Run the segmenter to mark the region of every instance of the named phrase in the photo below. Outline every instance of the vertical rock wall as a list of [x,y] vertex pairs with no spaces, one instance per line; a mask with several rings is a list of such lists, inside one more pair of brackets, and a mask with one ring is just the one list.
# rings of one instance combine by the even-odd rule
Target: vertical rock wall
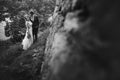
[[47,41],[45,53],[45,61],[43,65],[42,72],[45,72],[46,68],[48,72],[46,75],[47,79],[45,80],[120,80],[119,74],[120,74],[120,22],[120,1],[118,0],[61,0],[59,7],[61,8],[58,13],[50,29],[50,33]]

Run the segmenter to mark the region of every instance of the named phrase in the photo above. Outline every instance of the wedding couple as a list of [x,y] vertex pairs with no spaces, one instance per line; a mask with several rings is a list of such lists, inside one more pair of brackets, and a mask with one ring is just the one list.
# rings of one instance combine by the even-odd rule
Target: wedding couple
[[37,15],[33,12],[31,10],[30,15],[29,17],[29,15],[25,15],[26,23],[25,23],[27,28],[26,31],[25,37],[24,38],[22,42],[23,48],[25,50],[27,50],[33,43],[33,42],[37,41],[38,36],[37,38],[39,24],[39,20]]

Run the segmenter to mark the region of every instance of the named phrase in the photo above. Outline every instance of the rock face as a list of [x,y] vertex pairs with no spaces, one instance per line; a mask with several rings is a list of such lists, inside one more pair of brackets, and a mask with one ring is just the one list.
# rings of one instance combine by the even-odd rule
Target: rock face
[[45,53],[45,62],[44,62],[42,71],[45,72],[45,68],[48,68],[48,74],[46,75],[47,79],[45,80],[120,80],[120,28],[120,4],[120,0],[61,0],[59,7],[60,7],[59,13],[56,17],[50,29],[50,33],[47,41]]

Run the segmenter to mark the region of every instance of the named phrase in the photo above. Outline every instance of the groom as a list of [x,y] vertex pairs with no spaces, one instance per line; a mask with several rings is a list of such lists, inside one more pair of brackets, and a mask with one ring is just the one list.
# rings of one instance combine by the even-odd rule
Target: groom
[[32,23],[33,35],[34,42],[35,40],[36,42],[38,37],[37,34],[38,34],[39,22],[38,16],[35,14],[34,13],[32,10],[30,13],[30,20]]

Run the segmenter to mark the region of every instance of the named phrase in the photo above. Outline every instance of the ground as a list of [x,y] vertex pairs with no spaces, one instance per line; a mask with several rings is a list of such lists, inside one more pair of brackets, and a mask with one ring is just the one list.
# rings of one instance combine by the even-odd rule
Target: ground
[[50,30],[46,29],[45,30],[41,32],[40,30],[39,32],[39,36],[38,34],[39,38],[37,42],[36,42],[27,50],[26,51],[22,50],[21,46],[20,44],[22,43],[12,44],[9,40],[7,41],[1,41],[0,44],[0,51],[1,49],[0,56],[0,80],[40,80],[41,78],[41,73],[40,75],[41,70],[41,66],[44,59],[43,60],[45,46],[47,37],[49,33],[49,31]]

